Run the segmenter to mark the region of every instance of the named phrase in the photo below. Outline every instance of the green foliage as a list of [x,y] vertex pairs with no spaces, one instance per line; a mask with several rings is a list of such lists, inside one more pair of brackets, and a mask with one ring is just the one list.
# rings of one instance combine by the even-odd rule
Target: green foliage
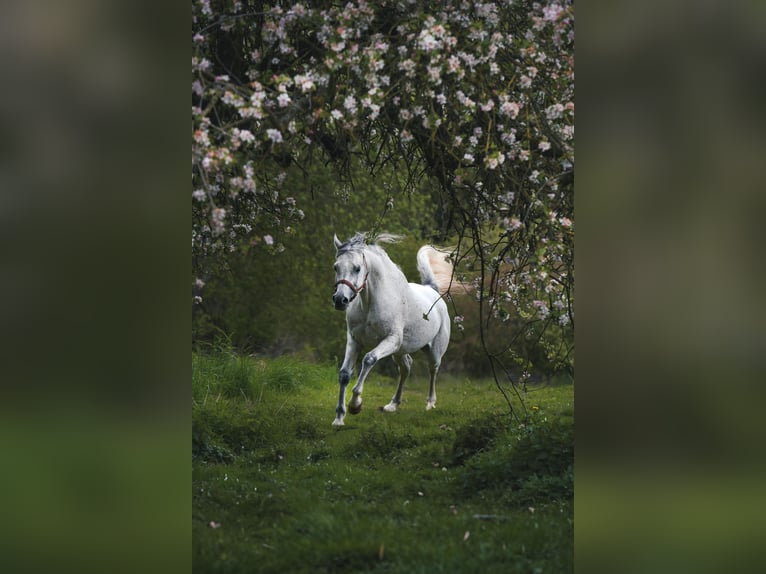
[[219,348],[214,360],[206,360],[201,356],[194,356],[192,368],[192,394],[194,401],[206,401],[211,389],[215,389],[218,393],[229,397],[242,395],[248,398],[252,398],[256,367],[253,361],[247,356],[241,356],[229,349]]
[[358,441],[350,446],[349,453],[353,458],[368,457],[376,457],[390,461],[398,458],[398,451],[416,446],[419,441],[406,429],[401,429],[394,426],[376,426],[363,431]]
[[571,420],[558,420],[549,421],[537,415],[532,417],[531,421],[516,428],[510,427],[503,432],[494,425],[495,434],[491,441],[493,448],[481,448],[465,464],[464,486],[468,491],[489,490],[499,499],[520,505],[569,499],[573,495],[574,431]]
[[[236,453],[250,452],[262,448],[268,439],[281,431],[278,422],[264,416],[263,394],[299,392],[303,389],[320,387],[322,382],[336,378],[336,373],[332,367],[314,365],[289,356],[267,361],[235,353],[224,345],[209,355],[193,354],[192,387],[193,411],[192,446],[193,457],[210,462],[232,462]],[[319,436],[310,423],[310,418],[304,417],[295,433],[300,436]],[[232,400],[242,401],[246,408],[229,409]]]
[[502,431],[506,426],[507,422],[505,420],[507,416],[492,415],[480,418],[471,422],[460,430],[455,439],[453,450],[453,464],[462,464],[469,458],[492,447],[498,433]]
[[230,462],[235,458],[230,449],[212,436],[211,432],[205,423],[195,420],[192,426],[192,455],[193,459],[216,463],[223,463]]
[[[566,572],[572,570],[572,497],[566,481],[571,449],[572,395],[571,384],[534,390],[534,415],[523,429],[511,424],[492,382],[446,377],[440,384],[437,410],[424,411],[428,377],[412,375],[399,411],[385,414],[375,408],[389,401],[396,380],[373,373],[365,385],[364,409],[339,432],[331,427],[337,395],[337,371],[334,366],[314,364],[293,356],[273,360],[239,356],[223,349],[193,356],[192,526],[195,572],[450,572]],[[231,392],[246,378],[250,392]]]

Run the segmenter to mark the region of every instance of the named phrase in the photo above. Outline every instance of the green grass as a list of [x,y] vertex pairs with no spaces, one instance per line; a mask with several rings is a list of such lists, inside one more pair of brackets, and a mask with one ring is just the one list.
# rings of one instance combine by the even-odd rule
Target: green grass
[[573,570],[573,385],[562,385],[531,390],[525,399],[530,417],[523,425],[508,415],[508,408],[492,381],[445,377],[437,385],[437,409],[425,411],[427,380],[416,376],[409,381],[398,413],[382,413],[376,408],[389,402],[396,382],[373,372],[365,385],[363,412],[356,416],[348,415],[342,431],[331,427],[337,396],[337,368],[286,358],[263,360],[220,353],[213,356],[193,355],[192,521],[194,570],[198,572],[318,573],[367,572],[433,573],[438,572],[559,573]]

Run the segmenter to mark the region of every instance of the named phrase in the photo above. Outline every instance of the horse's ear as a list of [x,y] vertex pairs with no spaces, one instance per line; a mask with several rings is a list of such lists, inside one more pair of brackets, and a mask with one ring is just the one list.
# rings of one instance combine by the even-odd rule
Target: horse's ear
[[334,243],[337,251],[342,245],[342,242],[338,239],[337,234],[334,234]]

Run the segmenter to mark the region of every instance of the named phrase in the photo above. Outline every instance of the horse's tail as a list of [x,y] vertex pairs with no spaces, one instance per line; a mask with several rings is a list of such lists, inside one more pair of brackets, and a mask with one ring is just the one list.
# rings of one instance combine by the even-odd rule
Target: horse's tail
[[418,250],[417,257],[417,266],[421,276],[421,280],[422,284],[429,286],[441,294],[449,292],[462,294],[471,292],[473,290],[471,286],[453,278],[453,265],[450,258],[450,253],[446,250],[441,250],[430,245],[425,245]]

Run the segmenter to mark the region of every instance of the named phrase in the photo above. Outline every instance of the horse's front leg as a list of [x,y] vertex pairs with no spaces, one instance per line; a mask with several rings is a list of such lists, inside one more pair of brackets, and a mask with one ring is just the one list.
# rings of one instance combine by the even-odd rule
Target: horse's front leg
[[357,382],[352,389],[352,397],[349,403],[349,412],[352,414],[357,414],[361,411],[362,405],[362,393],[365,380],[376,363],[381,359],[391,355],[398,351],[401,345],[402,339],[400,335],[391,335],[384,339],[372,350],[365,355]]
[[347,338],[347,344],[343,363],[339,372],[339,397],[336,409],[336,417],[333,422],[333,426],[340,427],[344,425],[344,418],[346,413],[345,402],[346,388],[353,374],[354,366],[358,352],[358,347],[349,334]]

